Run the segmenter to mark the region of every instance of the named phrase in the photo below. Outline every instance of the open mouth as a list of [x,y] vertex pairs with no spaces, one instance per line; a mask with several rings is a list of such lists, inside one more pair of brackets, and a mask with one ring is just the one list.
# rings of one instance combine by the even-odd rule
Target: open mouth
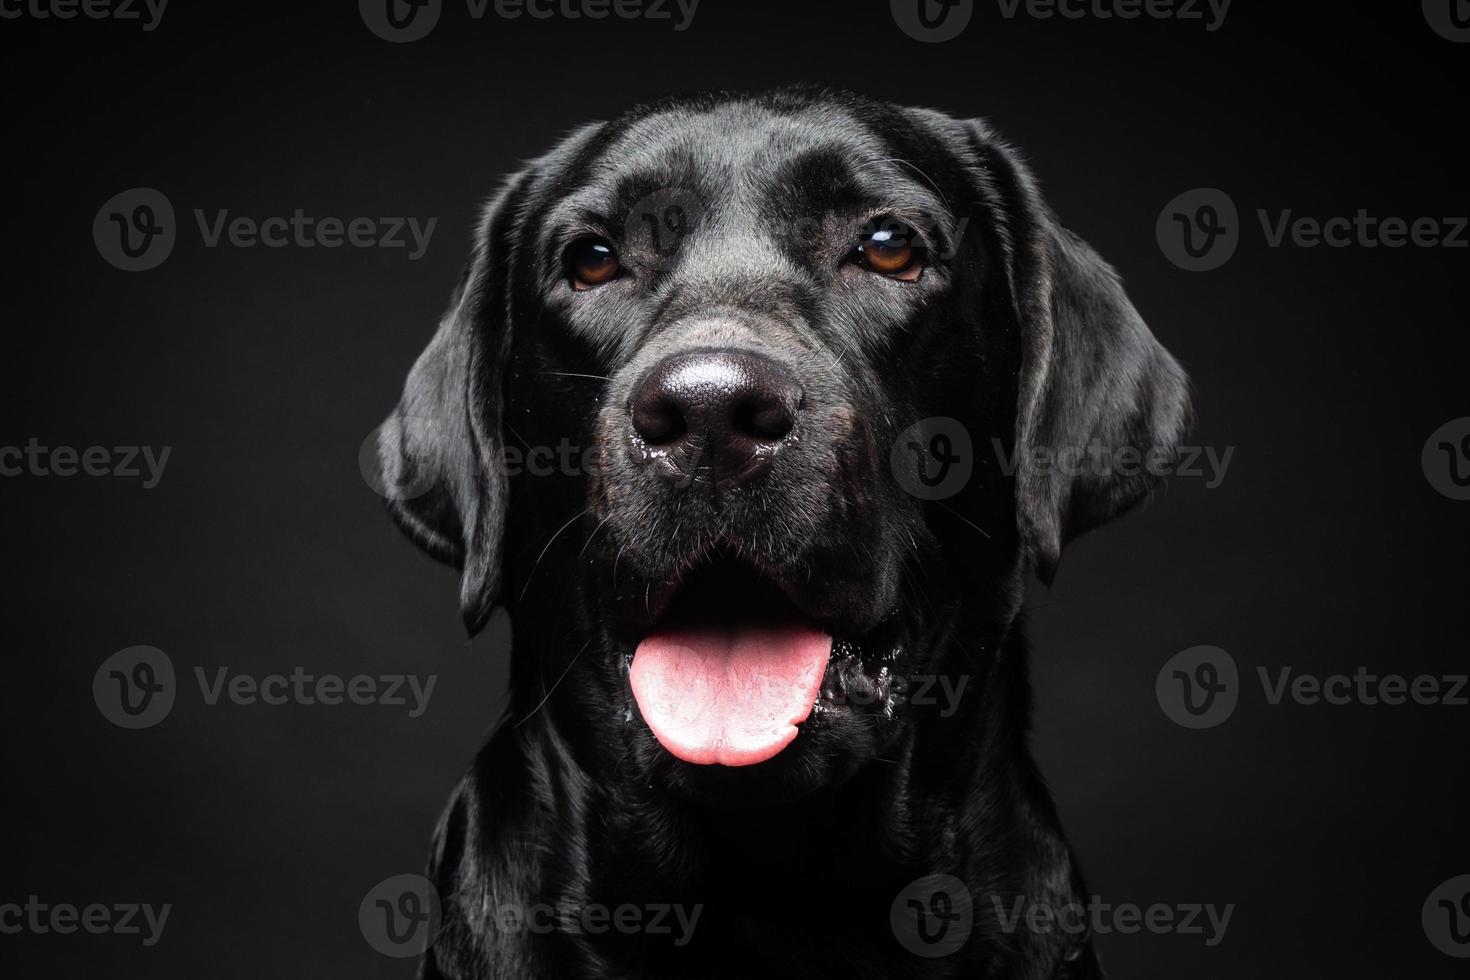
[[798,725],[809,717],[822,686],[833,645],[832,637],[802,614],[778,587],[741,563],[722,561],[701,567],[682,582],[656,628],[637,645],[629,675],[632,692],[646,724],[663,747],[680,760],[695,764],[752,765],[773,757],[798,736]]
[[798,736],[800,726],[821,705],[830,710],[842,703],[844,694],[856,688],[877,699],[883,671],[872,677],[856,644],[834,639],[831,631],[803,613],[778,585],[741,561],[722,559],[701,566],[677,585],[653,629],[636,645],[628,675],[632,693],[644,720],[659,743],[676,758],[697,765],[751,766],[775,757]]

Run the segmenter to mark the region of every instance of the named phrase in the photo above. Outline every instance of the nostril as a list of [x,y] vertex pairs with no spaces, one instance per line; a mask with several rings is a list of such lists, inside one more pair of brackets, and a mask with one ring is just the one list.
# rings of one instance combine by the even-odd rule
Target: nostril
[[656,391],[650,392],[644,391],[632,404],[632,424],[635,431],[649,445],[664,445],[675,443],[687,433],[687,422],[680,406],[673,400]]
[[794,425],[794,414],[790,407],[780,398],[763,395],[740,400],[732,409],[731,423],[735,433],[762,443],[778,442],[790,433]]

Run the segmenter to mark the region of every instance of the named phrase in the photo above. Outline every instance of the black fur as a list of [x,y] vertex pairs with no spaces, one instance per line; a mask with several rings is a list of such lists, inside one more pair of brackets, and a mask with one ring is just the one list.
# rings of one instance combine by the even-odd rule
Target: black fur
[[[995,904],[1085,902],[1084,887],[1026,743],[1029,697],[1020,609],[1027,569],[1049,580],[1068,539],[1115,516],[1148,494],[1150,476],[1062,475],[1036,461],[1078,446],[1172,450],[1188,413],[1185,376],[1132,309],[1113,270],[1053,218],[1021,160],[984,125],[833,92],[788,90],[755,97],[718,96],[667,101],[580,130],[511,179],[483,215],[469,266],[433,341],[415,366],[381,445],[388,479],[429,488],[391,510],[416,543],[463,569],[462,612],[472,633],[503,603],[514,623],[511,712],[461,783],[436,833],[430,872],[444,898],[444,923],[423,964],[423,977],[1099,977],[1088,938],[1001,928]],[[843,704],[815,712],[785,752],[755,767],[691,766],[665,753],[643,724],[627,687],[628,660],[683,573],[713,555],[739,555],[857,653],[828,679]],[[702,345],[757,350],[789,367],[805,392],[800,446],[783,452],[760,484],[719,495],[654,480],[622,447],[632,384],[667,353]],[[934,871],[958,876],[975,896],[973,935],[954,955],[926,960],[904,949],[889,927],[890,903],[909,882]],[[975,473],[957,496],[930,504],[904,492],[890,470],[889,448],[908,425],[938,415],[962,420],[975,441]],[[506,929],[501,915],[538,904],[702,908],[691,939],[644,932]],[[918,283],[895,282],[842,261],[864,221],[898,215],[921,234],[932,258]],[[591,232],[615,244],[629,275],[588,293],[569,288],[560,256],[570,240]],[[561,444],[596,450],[592,471],[508,475],[504,452]],[[970,679],[953,711],[909,702],[892,676]],[[672,252],[639,219],[673,205],[690,217]],[[895,651],[886,674],[874,668],[876,651]]]

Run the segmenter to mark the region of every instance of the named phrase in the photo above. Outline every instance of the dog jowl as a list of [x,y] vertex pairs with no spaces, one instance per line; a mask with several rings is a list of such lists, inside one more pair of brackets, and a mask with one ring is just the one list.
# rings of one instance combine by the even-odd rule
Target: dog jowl
[[[913,881],[948,874],[976,896],[1062,905],[1086,893],[1025,743],[1029,698],[1019,609],[1028,570],[1050,581],[1067,541],[1134,505],[1157,479],[1147,470],[1090,474],[1034,465],[1084,445],[1165,453],[1178,443],[1187,413],[1185,375],[1139,318],[1110,266],[1052,216],[1028,171],[986,124],[825,91],[792,91],[672,100],[583,128],[508,180],[483,215],[464,277],[381,436],[384,484],[427,488],[388,505],[412,540],[461,570],[461,609],[472,633],[503,605],[513,624],[511,712],[462,781],[436,835],[430,873],[445,896],[445,923],[425,958],[426,977],[864,975],[1092,976],[1097,967],[1085,934],[1004,934],[982,901],[965,940],[941,956],[916,954],[889,919]],[[486,898],[529,906],[567,894],[603,908],[672,903],[705,910],[682,946],[646,932],[507,932],[484,912]],[[938,496],[896,476],[894,447],[933,418],[963,427],[971,444],[1004,447],[964,463],[965,478]],[[596,447],[593,468],[507,473],[504,447],[560,444]],[[912,698],[913,678],[941,679],[956,698]]]

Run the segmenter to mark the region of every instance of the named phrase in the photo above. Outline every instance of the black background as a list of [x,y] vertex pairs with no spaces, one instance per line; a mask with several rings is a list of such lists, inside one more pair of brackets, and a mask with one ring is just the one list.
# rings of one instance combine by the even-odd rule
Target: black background
[[[173,903],[158,946],[119,936],[0,936],[0,958],[30,974],[129,977],[406,977],[412,966],[374,953],[357,929],[358,901],[381,878],[422,868],[432,823],[456,776],[499,715],[508,652],[504,621],[467,644],[457,618],[455,574],[420,555],[393,530],[357,467],[358,447],[391,407],[459,272],[477,205],[506,173],[577,124],[672,91],[816,81],[991,120],[1029,156],[1059,214],[1123,272],[1137,307],[1195,379],[1198,444],[1237,450],[1221,486],[1176,477],[1148,508],[1072,547],[1056,587],[1030,598],[1038,704],[1035,746],[1093,890],[1107,902],[1236,904],[1224,942],[1209,949],[1198,935],[1102,935],[1102,961],[1114,977],[1461,976],[1465,969],[1426,941],[1419,908],[1433,887],[1470,869],[1464,802],[1467,708],[1267,704],[1255,668],[1440,674],[1465,670],[1464,554],[1470,505],[1437,494],[1421,471],[1420,448],[1439,425],[1467,414],[1465,249],[1268,248],[1254,211],[1412,217],[1466,215],[1463,91],[1470,51],[1431,32],[1417,3],[1286,5],[1236,0],[1218,32],[1198,22],[1003,19],[989,2],[957,41],[923,45],[898,30],[886,3],[803,5],[703,0],[689,31],[654,21],[473,20],[453,1],[428,39],[396,46],[371,35],[352,4],[172,4],[156,32],[123,22],[0,20],[9,182],[3,243],[6,401],[0,444],[173,446],[163,481],[25,476],[0,479],[8,586],[4,697],[7,840],[0,901]],[[438,217],[428,254],[412,263],[401,249],[204,248],[192,209],[265,217],[300,207],[313,215]],[[192,669],[438,674],[431,708],[205,705]],[[1187,732],[1160,712],[1153,683],[1165,659],[1197,643],[1227,648],[1246,679],[1240,707],[1224,726]],[[1169,263],[1155,242],[1155,219],[1171,197],[1197,186],[1227,190],[1245,222],[1241,248],[1221,270],[1190,274]],[[110,653],[137,643],[165,649],[182,675],[179,703],[160,726],[124,732],[92,703],[92,674]],[[90,228],[103,201],[135,185],[161,189],[179,213],[179,245],[159,269],[126,274],[100,258]]]

